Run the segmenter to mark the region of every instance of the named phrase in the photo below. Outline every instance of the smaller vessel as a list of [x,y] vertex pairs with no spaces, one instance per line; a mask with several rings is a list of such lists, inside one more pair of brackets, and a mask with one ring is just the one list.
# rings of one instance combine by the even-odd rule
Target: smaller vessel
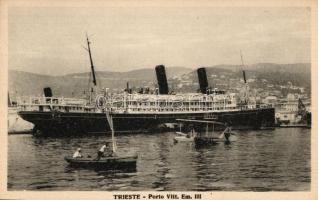
[[71,166],[76,167],[81,167],[99,169],[104,169],[102,170],[109,169],[115,169],[117,170],[129,168],[136,168],[136,162],[138,155],[133,155],[135,156],[121,156],[105,157],[98,160],[90,158],[79,158],[65,157],[65,159]]
[[277,104],[275,110],[276,108],[275,118],[276,116],[276,122],[277,126],[286,128],[289,127],[296,127],[311,128],[311,121],[310,102],[307,102],[309,101],[303,102],[299,97],[298,101],[297,99],[289,99],[285,102]]
[[18,107],[14,106],[9,106],[8,109],[8,134],[22,134],[31,133],[34,125],[33,124],[22,119],[18,114]]
[[84,157],[75,158],[68,156],[64,158],[71,166],[78,167],[92,168],[96,169],[105,170],[111,169],[115,170],[130,169],[136,169],[136,166],[138,155],[133,155],[125,156],[119,155],[115,152],[117,148],[115,139],[114,132],[112,117],[109,113],[110,112],[106,112],[106,116],[108,123],[110,126],[112,133],[112,149],[113,153],[112,156],[107,156],[99,158],[101,159],[93,158],[82,158]]
[[[237,139],[235,138],[231,141],[229,136],[234,135],[231,130],[231,127],[226,123],[219,122],[215,121],[201,120],[177,119],[177,120],[177,121],[190,124],[192,126],[191,128],[191,132],[187,134],[181,132],[177,132],[178,134],[182,134],[182,136],[173,138],[176,141],[192,141],[194,142],[196,146],[209,145],[218,143],[223,142],[228,143]],[[220,132],[220,134],[216,135],[215,131],[216,132]],[[196,132],[193,130],[196,129],[200,131]],[[209,131],[211,127],[212,131]],[[205,126],[205,131],[204,128],[204,124]]]
[[8,92],[8,134],[20,134],[31,133],[33,128],[33,124],[29,122],[22,119],[18,114],[19,107],[18,106],[17,101],[12,101]]

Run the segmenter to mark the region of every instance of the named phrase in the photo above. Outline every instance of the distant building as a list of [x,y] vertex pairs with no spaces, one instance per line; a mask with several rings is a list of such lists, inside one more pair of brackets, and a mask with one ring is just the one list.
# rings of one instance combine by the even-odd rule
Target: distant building
[[274,95],[272,96],[280,96],[281,95],[281,91],[277,90],[273,90],[272,92]]
[[290,88],[292,85],[293,85],[291,81],[288,81],[287,84]]
[[277,103],[278,98],[275,96],[267,96],[264,100],[263,102],[267,104],[272,104],[273,105]]
[[299,87],[299,89],[301,93],[305,93],[305,88],[303,87]]
[[268,82],[266,79],[262,79],[262,81],[263,83]]
[[251,78],[246,81],[249,83],[255,82],[255,79]]
[[292,101],[296,99],[295,95],[290,93],[288,94],[287,95],[287,99],[288,101]]

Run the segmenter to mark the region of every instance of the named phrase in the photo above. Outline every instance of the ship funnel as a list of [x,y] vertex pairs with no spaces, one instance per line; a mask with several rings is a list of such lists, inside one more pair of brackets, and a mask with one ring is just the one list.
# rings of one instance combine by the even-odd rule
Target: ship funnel
[[43,89],[44,91],[45,98],[46,97],[52,97],[53,96],[52,91],[50,87],[47,87]]
[[208,82],[206,74],[206,69],[204,68],[198,68],[197,71],[198,77],[200,88],[201,93],[206,94],[207,94],[208,84]]
[[126,87],[125,91],[129,94],[133,93],[132,92],[132,90],[129,85],[129,83],[128,81]]
[[155,67],[157,79],[159,87],[159,94],[168,94],[169,92],[168,86],[167,79],[165,71],[165,69],[164,65],[159,65]]

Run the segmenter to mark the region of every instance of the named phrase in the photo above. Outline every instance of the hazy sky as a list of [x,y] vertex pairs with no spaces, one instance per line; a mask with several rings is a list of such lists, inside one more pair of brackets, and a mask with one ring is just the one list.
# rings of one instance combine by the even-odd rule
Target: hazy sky
[[90,67],[88,53],[82,46],[86,46],[85,32],[90,35],[92,53],[96,70],[125,71],[141,68],[153,68],[160,63],[168,66],[182,66],[192,68],[222,64],[240,64],[240,50],[242,50],[244,58],[246,64],[265,62],[284,63],[310,62],[310,10],[306,8],[216,8],[210,7],[194,8],[168,7],[164,8],[154,7],[137,7],[67,8],[49,8],[41,7],[19,8],[9,8],[9,69],[55,75],[88,71]]

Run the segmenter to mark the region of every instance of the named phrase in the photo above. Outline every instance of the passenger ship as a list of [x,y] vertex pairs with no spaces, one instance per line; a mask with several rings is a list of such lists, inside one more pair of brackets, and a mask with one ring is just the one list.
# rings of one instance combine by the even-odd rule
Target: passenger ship
[[233,128],[246,129],[258,129],[264,127],[273,127],[275,117],[274,108],[263,105],[252,105],[238,106],[236,100],[236,94],[190,94],[168,95],[130,94],[124,93],[125,94],[109,96],[110,97],[99,96],[99,101],[104,98],[106,103],[102,105],[97,102],[96,106],[89,105],[86,100],[48,97],[31,98],[20,105],[22,110],[18,114],[24,119],[35,124],[34,131],[37,132],[53,134],[64,133],[62,134],[93,133],[104,132],[109,129],[106,118],[106,111],[108,111],[113,115],[114,127],[116,131],[135,131],[139,132],[146,131],[150,131],[161,127],[166,123],[176,123],[176,119],[211,119],[217,121],[232,123]]
[[[275,112],[273,107],[266,105],[261,105],[244,103],[244,104],[239,103],[237,95],[233,93],[229,94],[216,89],[213,90],[209,89],[205,68],[201,68],[197,69],[200,88],[201,93],[169,94],[169,90],[164,66],[160,65],[156,67],[156,73],[159,86],[155,94],[143,93],[133,93],[129,87],[122,94],[112,94],[105,90],[95,96],[94,101],[83,99],[59,98],[54,97],[50,88],[44,88],[45,97],[32,97],[23,100],[19,102],[20,107],[19,116],[35,125],[33,130],[34,134],[53,135],[72,135],[81,134],[104,133],[111,130],[106,118],[106,112],[110,112],[113,118],[113,125],[116,132],[147,132],[165,129],[165,123],[177,123],[177,119],[206,119],[229,123],[233,129],[259,129],[265,127],[274,127],[275,119]],[[95,73],[88,40],[87,41],[91,65],[94,87],[96,87]]]

